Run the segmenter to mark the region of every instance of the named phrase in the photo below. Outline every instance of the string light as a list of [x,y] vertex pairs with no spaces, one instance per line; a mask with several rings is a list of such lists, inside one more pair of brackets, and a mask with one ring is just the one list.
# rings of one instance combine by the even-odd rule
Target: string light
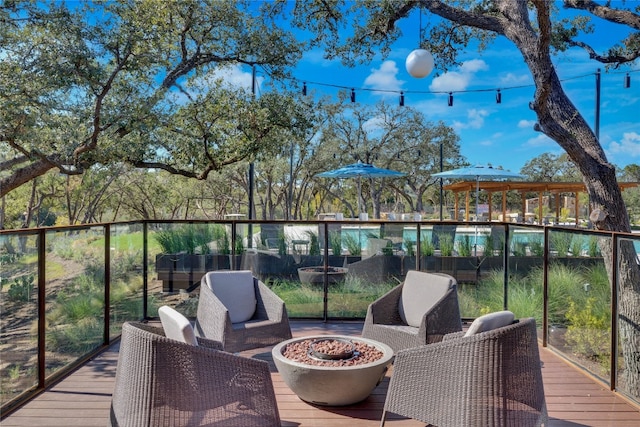
[[[404,107],[407,94],[415,94],[419,95],[426,94],[431,95],[444,94],[448,94],[448,105],[453,107],[453,93],[461,94],[487,92],[495,92],[495,99],[497,104],[502,104],[502,92],[506,90],[512,90],[535,87],[535,84],[529,84],[498,88],[492,88],[472,89],[456,91],[443,91],[399,90],[360,87],[359,88],[327,83],[311,81],[304,81],[302,91],[303,95],[307,95],[307,85],[312,85],[337,88],[337,89],[350,90],[350,101],[356,103],[356,91],[364,91],[378,93],[397,94],[399,97],[399,105]],[[630,88],[630,74],[636,72],[640,72],[640,70],[626,72],[623,81],[624,88]],[[594,73],[589,73],[559,80],[563,82],[580,79],[592,76]],[[299,82],[302,81],[294,78],[290,80]],[[607,73],[610,74],[622,74],[620,73]]]

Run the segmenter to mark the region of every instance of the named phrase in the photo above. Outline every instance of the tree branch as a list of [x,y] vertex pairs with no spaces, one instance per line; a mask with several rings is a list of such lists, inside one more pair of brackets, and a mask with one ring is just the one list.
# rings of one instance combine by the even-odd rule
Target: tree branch
[[598,17],[611,22],[626,25],[640,31],[640,15],[639,15],[628,10],[616,9],[608,6],[609,2],[607,2],[607,6],[602,5],[590,0],[564,0],[563,7],[567,9],[574,9],[586,11]]

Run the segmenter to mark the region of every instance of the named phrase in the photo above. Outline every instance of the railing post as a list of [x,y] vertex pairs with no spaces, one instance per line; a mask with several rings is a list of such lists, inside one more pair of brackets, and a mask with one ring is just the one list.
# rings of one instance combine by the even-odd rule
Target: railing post
[[416,246],[415,250],[416,258],[416,269],[417,271],[421,271],[421,224],[417,222],[416,231],[417,235],[416,236]]
[[143,313],[143,318],[146,319],[148,318],[148,222],[145,220],[143,223],[143,246],[142,250],[143,262]]
[[510,226],[505,224],[505,234],[503,252],[503,262],[504,270],[503,283],[503,309],[508,311],[508,290],[509,268],[509,258],[510,238],[509,234]]
[[38,232],[38,262],[37,266],[38,274],[38,303],[37,307],[38,317],[37,321],[38,327],[38,388],[45,388],[46,364],[45,356],[46,336],[46,323],[45,319],[46,313],[45,308],[46,291],[45,287],[46,281],[45,271],[46,267],[46,234],[45,230],[41,228]]
[[105,260],[104,267],[104,316],[103,345],[108,345],[110,341],[110,299],[111,277],[111,245],[110,241],[111,233],[111,229],[110,224],[106,224],[104,228],[104,256]]
[[328,319],[328,292],[329,288],[328,283],[329,258],[328,256],[329,240],[329,236],[328,223],[325,221],[322,225],[324,228],[324,255],[323,268],[324,272],[323,279],[323,322],[327,323]]
[[610,364],[611,368],[610,375],[610,389],[615,390],[617,386],[617,370],[618,340],[618,275],[618,255],[619,235],[612,233],[611,237],[612,241],[611,276],[610,280],[611,286],[611,330],[610,353]]
[[544,231],[544,238],[543,261],[543,310],[542,327],[543,331],[542,342],[543,347],[547,347],[548,343],[548,334],[549,330],[548,317],[548,298],[549,294],[548,285],[549,256],[550,247],[549,228],[545,226]]

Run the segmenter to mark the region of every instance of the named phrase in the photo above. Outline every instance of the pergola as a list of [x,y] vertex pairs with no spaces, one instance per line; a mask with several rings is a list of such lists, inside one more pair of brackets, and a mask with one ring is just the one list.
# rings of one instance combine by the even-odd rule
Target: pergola
[[[532,192],[538,194],[538,220],[541,225],[543,222],[543,197],[545,193],[554,195],[556,208],[555,223],[559,222],[560,212],[560,203],[558,203],[558,197],[564,193],[571,193],[575,195],[575,210],[576,214],[575,221],[576,225],[579,225],[579,194],[586,192],[586,187],[584,183],[578,182],[524,182],[502,181],[465,181],[451,184],[444,186],[443,189],[453,191],[455,195],[455,214],[454,220],[458,220],[459,204],[459,199],[458,194],[465,191],[465,220],[469,222],[469,217],[471,201],[470,193],[478,189],[487,191],[491,202],[492,194],[498,192],[502,192],[502,214],[505,221],[507,217],[506,206],[507,199],[506,196],[506,191],[517,191],[521,193],[522,203],[521,209],[522,213],[522,219],[526,220],[526,194]],[[623,182],[619,183],[621,190],[640,186],[640,182]],[[492,209],[491,203],[489,203],[488,210],[488,218],[491,219]]]

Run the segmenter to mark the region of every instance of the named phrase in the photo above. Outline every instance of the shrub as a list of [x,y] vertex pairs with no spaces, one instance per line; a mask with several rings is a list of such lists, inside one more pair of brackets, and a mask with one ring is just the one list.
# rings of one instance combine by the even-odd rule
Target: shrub
[[329,235],[329,242],[332,252],[333,255],[341,255],[342,253],[342,240],[341,233],[337,231],[332,231]]
[[10,300],[20,302],[29,302],[34,292],[34,280],[35,276],[31,274],[28,275],[24,275],[14,278],[13,281],[8,290],[7,296]]
[[430,239],[425,239],[421,240],[420,248],[420,252],[422,256],[430,256],[434,255],[435,251],[435,247]]
[[462,236],[462,238],[458,243],[458,254],[461,256],[466,257],[471,256],[473,244],[471,242],[471,236],[467,234],[466,234]]

